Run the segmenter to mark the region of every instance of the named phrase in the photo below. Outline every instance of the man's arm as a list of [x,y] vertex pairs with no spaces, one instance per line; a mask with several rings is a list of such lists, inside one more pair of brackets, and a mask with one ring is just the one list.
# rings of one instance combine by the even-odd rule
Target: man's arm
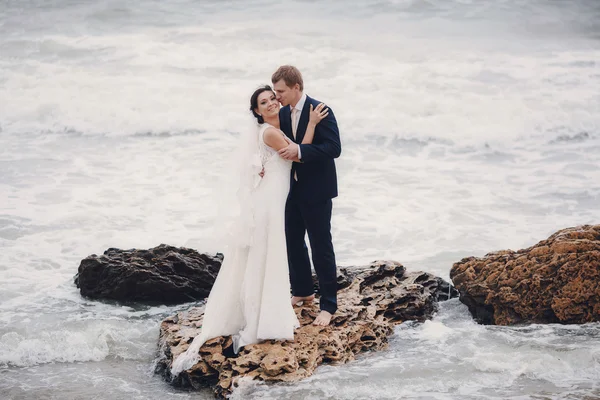
[[[272,127],[266,129],[263,138],[266,145],[279,152],[283,151],[292,144],[296,144],[290,140],[281,130]],[[293,158],[289,158],[290,161],[300,162],[298,156]],[[262,172],[261,178],[264,175],[264,168]]]
[[338,125],[332,110],[329,108],[329,115],[318,124],[319,136],[323,141],[323,143],[315,144],[300,144],[299,148],[301,155],[301,162],[307,163],[329,159],[333,159],[339,157],[341,153],[341,146]]

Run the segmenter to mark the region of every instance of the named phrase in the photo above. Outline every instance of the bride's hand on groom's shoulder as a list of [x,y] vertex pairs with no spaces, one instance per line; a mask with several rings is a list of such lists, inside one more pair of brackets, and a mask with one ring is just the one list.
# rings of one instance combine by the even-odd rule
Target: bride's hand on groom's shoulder
[[326,118],[329,113],[328,111],[330,111],[326,107],[324,103],[320,103],[318,106],[313,109],[313,105],[311,103],[310,108],[309,123],[311,123],[316,126],[319,122],[325,118]]

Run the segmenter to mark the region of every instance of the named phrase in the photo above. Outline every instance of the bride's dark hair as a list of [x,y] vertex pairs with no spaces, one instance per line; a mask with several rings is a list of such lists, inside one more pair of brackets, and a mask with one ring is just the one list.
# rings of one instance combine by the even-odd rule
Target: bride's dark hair
[[270,92],[274,93],[273,89],[269,85],[266,85],[259,87],[252,95],[250,99],[250,110],[259,123],[260,124],[264,123],[264,121],[263,117],[256,113],[255,109],[259,108],[258,107],[258,96],[262,93],[266,91],[270,91]]

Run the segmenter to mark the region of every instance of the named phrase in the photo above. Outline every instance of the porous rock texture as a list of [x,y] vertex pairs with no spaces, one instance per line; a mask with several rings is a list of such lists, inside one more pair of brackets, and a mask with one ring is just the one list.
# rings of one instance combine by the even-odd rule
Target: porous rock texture
[[203,307],[196,307],[165,319],[161,324],[159,344],[160,356],[155,370],[176,386],[197,388],[212,386],[218,396],[227,396],[236,385],[237,380],[244,377],[270,382],[286,382],[297,381],[312,375],[317,366],[324,363],[342,364],[352,360],[361,352],[384,349],[395,325],[408,320],[425,321],[437,310],[437,302],[457,295],[456,290],[440,278],[424,272],[406,273],[404,266],[394,261],[378,261],[363,267],[341,268],[338,280],[338,309],[329,327],[319,327],[311,324],[319,312],[318,301],[294,308],[302,327],[296,329],[294,341],[265,341],[244,347],[236,357],[231,352],[231,337],[220,337],[209,340],[200,350],[201,361],[191,368],[174,377],[169,371],[173,360],[186,349],[200,330],[203,314]]
[[560,230],[548,238],[529,248],[517,251],[506,250],[490,253],[481,258],[472,257],[466,258],[454,264],[449,276],[460,293],[460,300],[467,305],[474,318],[483,324],[509,325],[527,323],[551,323],[578,324],[600,320],[600,225],[585,225]]
[[101,257],[94,254],[82,260],[74,280],[82,295],[94,299],[106,299],[122,301],[174,304],[200,300],[208,296],[223,261],[223,255],[219,253],[215,255],[202,254],[192,249],[174,247],[163,244],[147,250],[122,250],[115,248],[108,248]]

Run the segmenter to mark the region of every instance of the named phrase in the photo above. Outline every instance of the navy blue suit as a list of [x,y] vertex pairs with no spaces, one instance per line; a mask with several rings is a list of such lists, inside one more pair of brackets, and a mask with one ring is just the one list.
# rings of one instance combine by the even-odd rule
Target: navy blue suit
[[[301,144],[309,121],[310,106],[312,103],[314,109],[320,102],[307,96],[299,121],[295,140],[292,131],[290,106],[283,107],[279,113],[281,130],[293,141],[300,145],[301,163],[293,162],[290,178],[290,192],[286,203],[285,216],[285,228],[292,295],[297,296],[309,296],[314,294],[311,269],[308,251],[304,238],[307,231],[310,241],[313,265],[319,281],[321,309],[333,314],[337,309],[337,276],[335,256],[331,234],[332,199],[338,196],[337,177],[334,159],[340,156],[341,146],[338,127],[333,111],[329,107],[329,115],[316,126],[313,144]],[[293,178],[297,175],[297,181]]]

